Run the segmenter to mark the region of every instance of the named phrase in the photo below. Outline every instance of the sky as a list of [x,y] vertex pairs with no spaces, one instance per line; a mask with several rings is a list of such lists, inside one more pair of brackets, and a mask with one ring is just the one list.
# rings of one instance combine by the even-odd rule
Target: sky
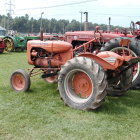
[[[12,16],[13,18],[17,16],[23,16],[26,14],[28,14],[30,18],[32,17],[36,19],[38,19],[41,17],[41,13],[44,12],[42,16],[43,18],[47,18],[49,19],[54,18],[58,20],[61,19],[72,20],[74,19],[78,21],[81,21],[81,16],[80,12],[88,12],[88,21],[93,23],[104,24],[108,24],[108,20],[110,16],[111,18],[111,25],[117,25],[125,27],[129,27],[130,26],[130,22],[133,21],[135,22],[140,20],[140,16],[139,12],[140,2],[139,0],[4,0],[0,0],[0,15],[6,15],[9,9],[9,5],[10,1],[11,1],[12,5],[11,7],[12,11]],[[85,20],[85,14],[83,14],[82,19],[83,23]]]

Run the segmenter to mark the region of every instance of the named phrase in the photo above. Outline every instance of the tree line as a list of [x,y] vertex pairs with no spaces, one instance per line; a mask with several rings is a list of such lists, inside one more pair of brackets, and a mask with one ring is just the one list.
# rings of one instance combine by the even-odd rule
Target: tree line
[[[57,20],[55,18],[49,19],[45,18],[39,19],[38,20],[33,18],[32,16],[30,19],[28,14],[24,15],[26,16],[21,16],[13,18],[8,15],[7,16],[3,15],[0,15],[0,26],[5,27],[5,28],[10,30],[14,30],[21,33],[38,33],[40,30],[41,21],[42,19],[42,23],[43,31],[47,33],[62,33],[62,34],[66,32],[67,31],[79,31],[81,26],[82,31],[83,29],[84,31],[84,23],[80,23],[80,22],[74,19],[71,21],[63,19]],[[106,31],[107,29],[107,25],[105,24],[101,24],[93,23],[89,22],[88,25],[88,30],[95,30],[95,29],[96,26],[100,26],[100,29]],[[116,28],[122,28],[119,26],[112,26],[111,24],[110,29],[112,30]]]

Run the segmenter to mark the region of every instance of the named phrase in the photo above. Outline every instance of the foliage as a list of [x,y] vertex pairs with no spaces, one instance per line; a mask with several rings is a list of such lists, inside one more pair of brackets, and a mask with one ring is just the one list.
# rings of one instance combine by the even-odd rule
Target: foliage
[[[29,18],[29,15],[27,14],[24,16],[23,16],[12,18],[10,16],[10,22],[8,20],[8,15],[6,16],[2,15],[2,17],[0,14],[0,26],[7,27],[9,29],[16,30],[17,32],[28,33],[38,33],[40,31],[40,27],[41,19],[37,20],[32,17],[33,18]],[[62,19],[58,20],[57,20],[53,18],[49,20],[44,18],[42,19],[44,32],[49,33],[65,33],[67,31],[79,31],[80,29],[80,24],[82,28],[83,31],[84,29],[84,23],[81,24],[79,21],[73,20],[71,21]],[[107,25],[103,24],[99,24],[95,23],[94,24],[90,22],[88,26],[89,28],[89,30],[94,30],[97,25],[99,25],[100,26],[102,30],[107,30]],[[119,26],[111,26],[111,29],[119,28]],[[8,23],[8,21],[9,22],[9,26]]]
[[10,88],[9,83],[9,79],[11,72],[17,69],[26,69],[30,67],[26,61],[26,53],[5,53],[0,55],[1,64],[0,65],[0,139],[3,140],[57,140],[93,140],[91,139],[100,140],[139,140],[140,136],[140,105],[139,101],[140,97],[139,91],[128,91],[124,96],[120,97],[108,97],[102,107],[95,111],[88,112],[86,111],[75,110],[64,105],[62,100],[60,100],[59,92],[57,90],[57,84],[48,84],[43,81],[40,76],[36,76],[31,79],[32,84],[29,92],[25,93],[19,93],[15,92]]

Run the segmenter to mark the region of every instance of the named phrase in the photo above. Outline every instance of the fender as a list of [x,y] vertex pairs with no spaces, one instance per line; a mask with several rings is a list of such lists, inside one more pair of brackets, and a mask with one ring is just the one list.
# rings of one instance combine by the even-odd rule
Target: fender
[[[108,57],[107,57],[104,59],[100,57],[99,56],[101,55],[97,56],[99,55],[95,55],[90,53],[83,53],[78,56],[80,56],[89,58],[95,60],[100,66],[101,64],[101,67],[105,70],[116,70],[114,69],[118,68],[118,65],[119,67],[122,63],[119,62],[123,62],[123,58],[120,59],[120,60],[116,57],[113,55],[111,56],[115,59],[113,61],[115,62],[112,63],[108,62],[106,58],[110,58]],[[104,52],[102,53],[106,53],[108,52]],[[116,54],[115,52],[114,54]]]

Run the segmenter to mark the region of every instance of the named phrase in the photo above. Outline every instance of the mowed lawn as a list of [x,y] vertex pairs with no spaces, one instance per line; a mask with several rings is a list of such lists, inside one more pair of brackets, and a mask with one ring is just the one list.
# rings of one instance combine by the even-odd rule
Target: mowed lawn
[[43,81],[40,77],[40,75],[31,78],[31,84],[30,91],[25,93],[24,92],[20,93],[13,91],[10,87],[9,83],[10,75],[14,70],[19,69],[26,69],[32,66],[27,65],[26,56],[26,52],[22,53],[8,53],[0,54],[0,140],[139,140],[140,138],[140,91],[136,90],[135,91],[131,90],[127,92],[124,96],[120,97],[107,97],[104,103],[98,110],[89,112],[85,111],[77,110],[64,106],[63,102],[60,98],[59,93],[56,89],[57,89],[57,84],[48,84]]

